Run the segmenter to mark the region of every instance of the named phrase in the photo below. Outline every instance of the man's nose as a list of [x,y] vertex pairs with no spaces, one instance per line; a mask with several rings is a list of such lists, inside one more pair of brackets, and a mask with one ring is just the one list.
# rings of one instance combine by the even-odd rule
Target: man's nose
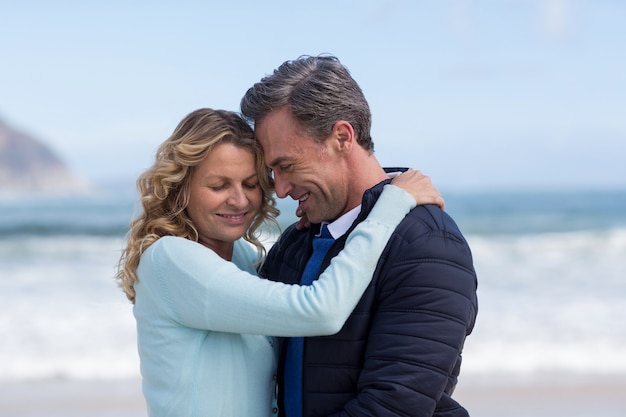
[[274,171],[274,186],[276,195],[280,198],[285,198],[293,188],[293,185],[286,179],[285,179],[283,175],[278,174]]

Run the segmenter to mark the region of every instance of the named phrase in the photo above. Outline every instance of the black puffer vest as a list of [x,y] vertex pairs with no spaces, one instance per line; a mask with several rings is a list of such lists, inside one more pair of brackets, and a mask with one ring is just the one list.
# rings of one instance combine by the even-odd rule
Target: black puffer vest
[[[466,337],[472,330],[477,313],[476,280],[470,249],[453,220],[435,205],[414,208],[395,230],[379,261],[372,282],[340,332],[331,336],[305,338],[303,372],[303,416],[424,416],[455,417],[469,414],[451,397],[460,369],[462,348]],[[311,252],[311,242],[320,225],[313,225],[310,229],[299,231],[293,226],[287,229],[270,251],[260,274],[266,277],[279,277],[282,282],[298,283]],[[361,214],[349,231],[333,245],[322,265],[320,273],[327,267],[331,259],[343,248],[348,233],[367,216],[388,181],[384,181],[366,192],[363,198]],[[279,388],[282,383],[283,357],[279,365]]]

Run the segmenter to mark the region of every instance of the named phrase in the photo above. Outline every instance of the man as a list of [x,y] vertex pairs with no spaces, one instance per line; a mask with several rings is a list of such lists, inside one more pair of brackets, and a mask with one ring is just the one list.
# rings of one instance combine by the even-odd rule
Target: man
[[[452,219],[436,205],[416,207],[396,229],[379,261],[373,280],[342,330],[334,336],[287,340],[281,356],[278,378],[281,414],[288,417],[335,416],[468,416],[467,411],[451,398],[459,373],[464,339],[472,330],[477,312],[476,277],[469,247]],[[330,56],[306,57],[287,62],[249,89],[241,103],[242,114],[255,124],[255,134],[264,149],[266,164],[273,170],[276,193],[280,198],[290,197],[299,201],[298,212],[314,223],[326,224],[334,239],[319,268],[314,266],[313,279],[319,275],[343,246],[348,234],[369,212],[389,179],[388,175],[375,158],[370,134],[371,118],[369,106],[360,88],[337,58]],[[320,226],[299,230],[292,226],[286,230],[270,251],[260,274],[292,283],[305,282],[315,256],[313,249]]]

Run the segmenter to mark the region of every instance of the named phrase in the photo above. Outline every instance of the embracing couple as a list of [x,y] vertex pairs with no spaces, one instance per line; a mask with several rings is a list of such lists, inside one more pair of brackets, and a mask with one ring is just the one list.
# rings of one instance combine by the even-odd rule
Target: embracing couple
[[[358,84],[336,57],[328,56],[305,56],[284,63],[249,89],[241,101],[241,113],[201,108],[185,117],[158,150],[153,164],[137,181],[142,211],[131,223],[127,244],[120,260],[117,279],[133,306],[137,327],[143,390],[150,416],[299,417],[328,416],[468,416],[467,411],[451,397],[459,375],[464,342],[474,326],[477,311],[476,278],[470,248],[453,220],[443,210],[443,200],[429,178],[414,170],[382,168],[373,153],[370,108]],[[259,238],[263,225],[276,224],[277,211],[274,196],[297,199],[299,222],[286,229],[267,254]]]

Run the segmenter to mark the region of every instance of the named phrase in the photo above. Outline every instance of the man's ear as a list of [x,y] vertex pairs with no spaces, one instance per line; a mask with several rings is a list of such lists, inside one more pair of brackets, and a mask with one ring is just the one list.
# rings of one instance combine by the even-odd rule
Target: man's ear
[[349,151],[356,143],[356,139],[354,130],[351,124],[344,120],[339,120],[333,125],[332,134],[333,138],[337,141],[339,151]]

